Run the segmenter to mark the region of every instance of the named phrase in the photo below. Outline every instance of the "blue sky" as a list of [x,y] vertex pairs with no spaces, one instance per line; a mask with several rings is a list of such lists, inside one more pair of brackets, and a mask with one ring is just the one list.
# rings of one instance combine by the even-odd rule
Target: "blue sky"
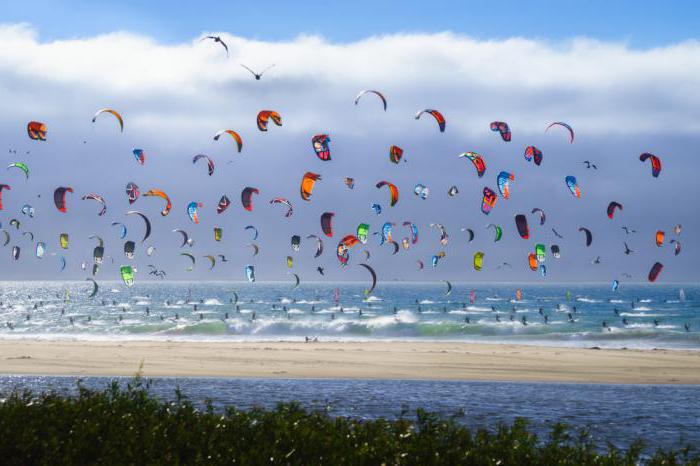
[[26,2],[10,1],[3,4],[2,21],[8,23],[27,22],[39,29],[41,40],[48,40],[90,36],[117,30],[125,30],[146,34],[163,42],[177,42],[195,37],[203,31],[226,31],[234,35],[265,40],[283,40],[293,38],[300,34],[317,34],[335,42],[354,41],[368,36],[385,34],[453,31],[481,39],[501,39],[515,36],[556,40],[584,36],[609,41],[621,41],[633,47],[647,48],[697,38],[700,27],[700,2],[689,0],[654,2],[595,0],[579,1],[557,1],[532,0],[526,2],[509,0],[491,1],[375,1],[359,0],[350,2],[308,1],[215,2],[211,1],[186,2],[122,0],[118,2],[35,0],[28,9]]

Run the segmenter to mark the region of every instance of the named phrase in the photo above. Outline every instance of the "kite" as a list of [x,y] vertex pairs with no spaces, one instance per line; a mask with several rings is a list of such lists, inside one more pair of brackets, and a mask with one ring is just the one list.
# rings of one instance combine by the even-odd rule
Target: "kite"
[[27,131],[29,138],[33,140],[46,141],[47,131],[47,126],[43,123],[34,121],[30,121],[27,125]]
[[398,188],[393,184],[387,181],[381,181],[376,184],[376,188],[379,189],[385,186],[389,189],[391,197],[390,200],[390,206],[392,207],[398,202],[399,196]]
[[399,147],[395,145],[391,145],[389,149],[389,155],[390,161],[396,164],[398,164],[402,157],[404,150]]
[[252,198],[252,194],[259,194],[259,189],[251,187],[247,187],[242,190],[241,197],[242,206],[243,206],[245,210],[249,211],[253,211]]
[[571,192],[576,198],[580,198],[581,194],[581,191],[574,176],[566,176],[565,181],[567,186]]
[[161,216],[167,216],[171,210],[172,206],[170,199],[166,193],[160,190],[152,189],[143,194],[144,196],[153,197],[157,197],[162,199],[166,201],[166,205],[164,209],[160,212]]
[[213,138],[217,142],[222,134],[229,134],[233,138],[237,145],[238,154],[242,151],[243,142],[239,134],[233,130],[227,129],[226,130],[222,129],[216,133]]
[[58,187],[54,192],[54,202],[57,209],[62,213],[66,213],[67,209],[65,196],[67,192],[73,193],[73,189],[70,187]]
[[488,187],[484,187],[483,192],[483,197],[481,206],[481,210],[484,214],[488,215],[495,205],[496,205],[497,197],[496,193]]
[[140,195],[140,191],[139,186],[132,182],[128,182],[126,186],[126,189],[125,189],[128,199],[130,205],[134,203],[139,197]]
[[369,225],[365,223],[362,223],[358,225],[356,234],[358,239],[362,244],[366,244],[367,242],[369,230]]
[[490,122],[490,129],[495,132],[499,132],[503,141],[507,142],[511,141],[511,132],[507,123],[498,121]]
[[538,166],[541,164],[543,157],[542,151],[537,148],[538,147],[532,146],[527,146],[524,153],[524,157],[527,161],[531,161],[534,157],[534,163]]
[[610,219],[613,219],[616,209],[619,210],[623,210],[623,206],[619,203],[614,201],[610,202],[607,208],[607,214]]
[[482,156],[475,152],[466,152],[457,156],[460,158],[466,157],[472,162],[474,166],[477,171],[478,177],[483,177],[486,169],[485,163]]
[[193,201],[187,205],[187,212],[189,217],[191,221],[197,224],[199,223],[198,214],[198,208],[204,206],[202,205],[204,204]]
[[652,267],[649,273],[648,277],[648,281],[651,282],[655,282],[659,275],[663,269],[663,264],[656,262]]
[[420,119],[420,118],[423,113],[427,113],[434,117],[439,127],[441,133],[445,131],[446,120],[439,111],[431,109],[426,109],[416,113],[415,118],[416,120]]
[[224,212],[229,207],[231,203],[229,199],[226,195],[222,195],[222,196],[217,206],[217,214],[220,214]]
[[282,120],[280,114],[274,111],[268,110],[263,110],[258,113],[257,119],[257,126],[260,131],[266,132],[268,128],[268,121],[271,119],[276,126],[282,126]]
[[369,289],[365,290],[364,289],[364,294],[367,295],[371,294],[375,288],[376,287],[377,279],[376,273],[372,267],[366,264],[357,264],[362,267],[363,267],[371,274],[372,282],[372,283]]
[[204,154],[198,154],[193,157],[192,163],[194,164],[201,159],[205,159],[207,161],[208,171],[208,175],[211,176],[213,175],[215,169],[215,165],[213,160],[211,158]]
[[329,143],[331,141],[330,137],[326,134],[320,134],[312,137],[312,146],[318,158],[323,161],[330,161],[331,157]]
[[150,221],[146,216],[146,215],[139,211],[128,211],[127,210],[126,215],[137,215],[141,217],[144,221],[146,227],[143,239],[142,238],[141,243],[145,242],[146,239],[150,236],[151,230],[151,225]]
[[479,271],[481,271],[483,266],[483,261],[484,253],[480,251],[474,254],[473,259],[473,266],[474,270]]
[[140,165],[144,165],[145,163],[145,152],[141,149],[136,148],[132,150],[133,155],[136,160]]
[[107,209],[106,203],[105,199],[101,196],[97,194],[93,193],[91,193],[87,195],[82,197],[82,200],[94,200],[100,203],[101,203],[101,209],[98,213],[98,216],[101,216],[105,214]]
[[300,187],[300,194],[302,199],[306,201],[310,201],[316,181],[321,180],[321,175],[310,172],[306,172],[303,177]]
[[529,239],[529,229],[527,219],[525,215],[521,214],[517,214],[515,217],[515,221],[518,233],[524,239]]
[[290,201],[284,198],[278,197],[271,199],[270,204],[282,204],[287,206],[288,208],[287,212],[285,213],[285,217],[291,217],[293,213],[293,207]]
[[378,91],[374,90],[362,90],[356,97],[354,102],[356,106],[357,105],[362,97],[366,94],[368,93],[372,93],[379,97],[381,100],[383,104],[384,111],[388,110],[387,109],[387,102],[383,94]]
[[652,176],[656,178],[660,174],[662,167],[661,160],[656,156],[650,153],[644,153],[640,155],[639,159],[643,162],[649,159],[651,164],[652,170]]
[[123,120],[120,114],[114,110],[106,108],[97,111],[93,117],[91,122],[95,123],[98,116],[103,113],[109,113],[113,115],[117,120],[119,124],[120,128],[120,131],[123,132]]
[[592,234],[590,230],[584,227],[581,227],[577,230],[583,232],[584,232],[586,239],[586,247],[588,247],[591,245],[592,241]]
[[29,169],[27,165],[21,162],[16,162],[9,164],[7,167],[8,171],[11,168],[16,168],[20,170],[24,173],[26,179],[30,178],[29,177]]
[[333,237],[332,224],[332,220],[335,214],[331,212],[326,212],[322,214],[320,221],[323,233],[329,237]]
[[556,125],[561,126],[567,129],[569,133],[570,139],[570,143],[574,143],[574,131],[571,126],[566,123],[562,122],[553,122],[546,128],[545,132],[546,132],[552,127]]
[[497,183],[499,191],[505,200],[510,198],[510,183],[515,181],[514,175],[504,171],[501,171],[497,177]]

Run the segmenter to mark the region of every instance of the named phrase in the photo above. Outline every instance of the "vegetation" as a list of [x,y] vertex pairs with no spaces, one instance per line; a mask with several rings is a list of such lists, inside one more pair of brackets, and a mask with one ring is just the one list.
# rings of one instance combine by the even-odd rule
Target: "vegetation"
[[27,392],[13,394],[0,403],[0,461],[5,465],[58,464],[238,464],[369,465],[392,464],[428,465],[436,464],[513,465],[618,465],[648,464],[653,465],[700,464],[700,459],[691,448],[673,452],[657,451],[652,456],[642,457],[642,443],[638,442],[622,452],[609,445],[606,451],[596,448],[587,432],[573,434],[563,425],[554,426],[547,438],[539,438],[528,430],[526,421],[518,420],[509,426],[503,425],[487,430],[472,431],[454,421],[419,410],[414,418],[363,420],[333,417],[321,412],[310,412],[295,404],[280,404],[274,410],[256,409],[241,411],[231,407],[222,412],[214,409],[209,402],[204,409],[198,409],[176,392],[175,400],[168,402],[159,401],[150,393],[148,385],[138,378],[124,389],[116,383],[104,391],[93,391],[80,386],[77,395],[70,397],[54,393],[37,395]]

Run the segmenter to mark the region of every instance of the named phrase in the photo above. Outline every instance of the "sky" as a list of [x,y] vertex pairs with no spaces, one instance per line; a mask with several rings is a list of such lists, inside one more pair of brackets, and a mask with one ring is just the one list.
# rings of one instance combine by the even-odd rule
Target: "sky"
[[[665,265],[660,281],[698,281],[699,189],[688,174],[696,171],[700,124],[700,46],[697,37],[699,9],[689,1],[644,8],[632,3],[574,2],[529,2],[526,9],[514,2],[442,2],[429,6],[415,2],[286,4],[194,5],[41,1],[30,11],[15,3],[8,4],[0,26],[0,141],[6,142],[5,162],[25,161],[32,171],[27,181],[19,170],[8,170],[0,181],[12,187],[3,192],[2,226],[11,236],[0,257],[0,279],[81,279],[89,274],[79,264],[92,262],[93,234],[105,239],[107,260],[97,279],[116,279],[119,264],[136,265],[139,280],[147,280],[148,263],[166,270],[171,279],[243,280],[245,264],[255,264],[258,280],[287,280],[295,272],[304,280],[366,280],[363,252],[353,249],[349,267],[340,267],[334,253],[338,240],[364,222],[377,232],[384,222],[393,222],[396,241],[408,235],[405,220],[419,225],[419,242],[394,256],[371,235],[367,248],[380,280],[608,281],[629,273],[634,281],[644,281],[654,261]],[[501,170],[515,174],[510,199],[500,199],[488,217],[479,210],[484,186],[496,190],[496,176]],[[171,214],[161,217],[162,201],[143,197],[130,206],[123,188],[132,180],[144,191],[155,188],[168,192],[174,204]],[[562,258],[546,258],[547,278],[529,270],[526,259],[536,243],[560,245]],[[264,133],[257,130],[254,117],[264,108],[280,112],[284,123]],[[312,135],[330,134],[332,161],[319,161],[310,145]],[[322,174],[309,203],[299,198],[299,184],[305,171]],[[50,132],[46,142],[29,141],[25,127],[31,119],[47,123]],[[137,244],[136,259],[125,259],[116,221],[127,224],[128,238]],[[482,154],[488,168],[482,179],[460,153],[470,150]],[[231,139],[212,140],[217,130],[230,128],[240,132],[245,145],[238,155]],[[650,164],[638,161],[643,151],[660,155],[664,166],[659,178],[652,178]],[[448,119],[444,134],[429,116],[414,119],[417,110],[436,108]],[[66,214],[52,205],[57,186],[72,186]],[[507,143],[488,129],[490,121],[508,121],[514,137]],[[390,208],[387,193],[374,186],[385,179],[399,186],[400,202]],[[246,186],[259,188],[252,213],[242,209],[239,195]],[[123,134],[110,114],[90,122],[96,109],[114,107],[125,117]],[[142,244],[143,222],[124,213],[132,208],[150,217],[154,233]],[[657,229],[682,243],[682,253],[675,257],[672,246],[653,244]],[[518,237],[513,219],[519,212],[528,216],[531,236],[526,240]],[[324,237],[318,221],[323,212],[335,212],[333,237]],[[541,167],[524,159],[524,147],[535,144],[545,154]],[[388,99],[387,112],[372,94],[352,103],[361,89],[380,89]],[[576,176],[584,195],[576,200],[563,183],[566,175]],[[99,217],[97,202],[80,200],[88,193],[100,193],[107,201],[107,214]],[[573,145],[562,127],[543,131],[551,121],[567,121],[577,133]],[[295,207],[293,216],[285,219],[283,207],[268,203],[274,197],[287,197]],[[194,154],[207,153],[217,165],[209,177],[204,163],[192,164]],[[387,151],[392,143],[404,148],[405,162],[391,164]],[[248,225],[258,227],[260,254],[252,258]],[[197,226],[187,217],[185,206],[191,201],[202,202]],[[184,228],[195,240],[194,246],[181,249],[175,228]],[[258,69],[275,64],[258,82],[239,63]],[[224,193],[233,201],[227,213],[216,215],[216,205]],[[314,260],[315,242],[308,234],[322,235],[326,252]],[[486,253],[482,272],[472,270],[472,256],[477,251]],[[604,212],[611,200],[625,206],[611,221]],[[445,247],[431,224],[443,224],[451,239]],[[204,254],[228,256],[210,272]],[[219,34],[229,47],[229,57],[220,45],[199,38]],[[147,162],[141,167],[130,153],[135,148],[145,149]],[[35,241],[47,242],[47,254],[41,259],[34,257]],[[412,193],[417,182],[430,187],[425,201]],[[199,263],[191,273],[181,252],[193,253]],[[292,251],[289,238],[296,233],[303,238],[300,252]],[[67,251],[58,247],[58,234],[67,232],[71,239]],[[582,225],[594,232],[593,245],[583,245]],[[36,207],[34,219],[19,213],[24,203]],[[494,244],[492,223],[503,227],[503,239]],[[531,211],[536,206],[548,214],[544,226]],[[430,258],[442,250],[446,255],[434,269]],[[214,242],[213,227],[224,228],[222,242]],[[15,244],[21,248],[20,260],[12,261],[10,251]],[[354,191],[343,185],[345,175],[356,179]],[[472,228],[476,238],[468,244],[463,228]],[[384,212],[376,217],[369,205],[380,203]],[[684,226],[679,238],[671,233],[675,224]],[[621,231],[623,224],[637,230],[630,236]],[[21,221],[19,230],[8,225],[12,217]],[[152,258],[144,254],[148,245],[157,248]],[[593,161],[599,169],[586,169],[583,160]],[[66,270],[59,272],[60,256],[66,257]],[[460,190],[453,198],[446,194],[452,185]],[[294,268],[288,270],[285,257],[294,257]],[[626,257],[623,241],[635,251]]]

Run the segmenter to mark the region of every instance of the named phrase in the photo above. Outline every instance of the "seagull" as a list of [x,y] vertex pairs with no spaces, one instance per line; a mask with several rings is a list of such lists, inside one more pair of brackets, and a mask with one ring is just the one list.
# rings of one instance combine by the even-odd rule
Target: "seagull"
[[207,36],[201,39],[200,38],[200,42],[206,39],[210,39],[214,41],[215,43],[219,43],[225,48],[227,55],[228,58],[229,56],[229,52],[228,48],[226,44],[221,38],[220,36]]
[[271,68],[275,66],[275,64],[273,64],[269,66],[259,73],[257,73],[245,65],[244,64],[240,64],[240,65],[251,73],[252,73],[256,80],[260,80],[264,73]]
[[622,226],[621,228],[625,231],[626,234],[635,233],[636,233],[636,230],[630,228],[626,226]]
[[218,257],[220,258],[221,262],[228,262],[228,260],[225,255],[219,254]]
[[319,266],[318,265],[317,270],[321,275],[324,275],[324,268],[323,268]]
[[627,278],[632,278],[632,275],[628,273],[623,273],[622,275]]
[[630,249],[626,242],[624,242],[625,249],[624,253],[627,255],[629,255],[634,252],[634,251]]
[[600,256],[596,256],[598,257],[591,262],[593,264],[599,264],[601,263],[601,259]]
[[588,169],[592,168],[597,170],[597,166],[593,163],[587,160],[582,162],[584,164],[585,164],[587,169]]

